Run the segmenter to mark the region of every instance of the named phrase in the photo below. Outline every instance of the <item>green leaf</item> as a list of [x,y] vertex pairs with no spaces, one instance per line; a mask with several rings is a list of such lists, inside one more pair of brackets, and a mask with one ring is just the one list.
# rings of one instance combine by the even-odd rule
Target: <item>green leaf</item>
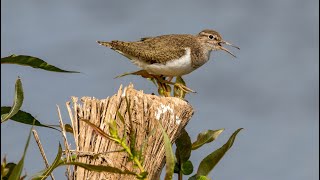
[[59,142],[58,152],[54,161],[51,166],[44,170],[44,171],[41,175],[33,176],[32,180],[41,180],[45,179],[52,173],[55,168],[59,166],[61,162],[62,152],[62,148],[60,143]]
[[23,102],[24,97],[23,92],[22,84],[20,79],[19,77],[16,81],[15,87],[15,91],[14,102],[12,107],[8,113],[4,114],[1,113],[1,123],[2,123],[9,119],[17,113],[21,107]]
[[180,166],[176,161],[174,169],[174,173],[175,173],[179,174],[180,172]]
[[128,97],[125,97],[127,106],[127,110],[129,118],[130,126],[131,127],[130,130],[130,134],[129,138],[130,142],[130,150],[134,157],[135,155],[136,157],[136,153],[137,153],[135,148],[136,140],[136,133],[133,129],[132,126],[133,128],[133,122],[131,114],[130,105],[130,103],[128,99],[126,98]]
[[[15,115],[10,118],[12,120],[17,122],[26,124],[31,125],[50,128],[60,131],[59,130],[55,128],[48,125],[46,125],[41,123],[36,119],[29,113],[25,112],[21,110],[19,110]],[[6,114],[13,108],[11,107],[3,106],[5,107],[1,107],[1,115]]]
[[124,118],[118,110],[117,112],[117,116],[123,124],[123,130],[124,128],[123,137],[122,136],[121,141],[124,141],[126,138],[126,124]]
[[55,169],[60,166],[69,165],[73,165],[78,166],[91,171],[102,172],[106,172],[122,174],[136,175],[136,173],[126,170],[123,171],[123,170],[113,167],[110,166],[96,165],[87,164],[79,162],[71,161],[73,162],[66,162],[66,159],[61,159],[62,153],[62,149],[60,144],[59,142],[59,146],[58,153],[54,161],[50,167],[43,171],[40,172],[43,172],[39,175],[34,175],[32,179],[35,180],[39,180],[46,179],[53,171]]
[[118,138],[118,135],[117,124],[115,120],[111,120],[109,123],[109,134],[114,138]]
[[165,180],[172,180],[173,175],[174,171],[175,163],[175,159],[170,140],[167,134],[160,123],[161,122],[158,122],[160,127],[162,131],[164,141],[164,145],[166,157],[166,169]]
[[210,180],[212,179],[206,176],[199,176],[198,175],[197,180]]
[[35,68],[39,68],[48,71],[58,72],[71,73],[80,73],[76,71],[71,71],[63,70],[47,63],[44,61],[38,58],[30,56],[22,55],[12,55],[7,57],[1,58],[1,64],[15,64],[19,65],[28,66]]
[[73,129],[71,125],[69,124],[65,124],[65,128],[66,132],[72,133],[73,135]]
[[195,175],[193,176],[188,178],[188,180],[210,180],[212,179],[205,176],[199,176]]
[[149,139],[154,133],[156,129],[154,127],[152,130],[144,140],[141,146],[140,145],[140,150],[138,154],[137,154],[139,161],[142,161],[140,162],[144,163],[144,159],[145,160],[143,155],[147,144]]
[[8,180],[9,177],[12,173],[12,171],[16,165],[17,164],[13,163],[9,162],[11,163],[6,164],[4,168],[3,166],[1,169],[1,172],[2,180]]
[[181,167],[181,170],[184,175],[190,175],[193,171],[193,165],[191,161],[189,160],[185,162],[184,162]]
[[117,115],[118,117],[124,125],[125,127],[125,122],[124,118],[119,111],[117,111]]
[[90,120],[81,119],[80,120],[84,122],[92,128],[93,128],[93,130],[101,136],[108,139],[118,142],[118,140],[112,137],[106,133],[101,129],[94,124],[89,121]]
[[217,130],[208,130],[199,134],[196,141],[193,143],[192,144],[192,150],[195,150],[199,148],[205,144],[213,141],[225,130],[223,129],[219,129]]
[[137,174],[128,170],[123,170],[113,167],[110,166],[96,165],[87,164],[79,162],[66,162],[60,165],[73,165],[78,166],[91,171],[100,172],[107,172],[121,174],[135,175]]
[[191,148],[192,146],[190,137],[186,131],[187,130],[183,129],[182,130],[180,134],[180,135],[175,142],[177,148],[176,149],[176,153],[177,161],[181,164],[185,162],[190,158],[191,152]]
[[148,172],[143,172],[141,173],[135,178],[145,180],[148,174]]
[[32,129],[34,127],[31,127],[30,130],[27,140],[24,150],[23,155],[19,162],[18,163],[14,168],[11,173],[8,179],[9,180],[20,180],[20,178],[24,164],[24,159],[29,145]]
[[197,175],[200,176],[207,176],[210,172],[215,166],[222,158],[225,154],[232,146],[236,137],[236,136],[242,128],[241,128],[237,130],[236,130],[225,144],[220,148],[214,151],[214,152],[210,154],[201,161],[199,166],[198,168]]

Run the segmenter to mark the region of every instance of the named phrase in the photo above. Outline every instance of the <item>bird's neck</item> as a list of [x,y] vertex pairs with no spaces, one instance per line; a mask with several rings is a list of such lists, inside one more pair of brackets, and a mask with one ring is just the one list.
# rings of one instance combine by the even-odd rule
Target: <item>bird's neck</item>
[[204,64],[209,60],[211,51],[209,48],[203,47],[205,48],[199,49],[200,51],[201,52],[196,54],[197,58],[194,59],[196,60],[194,60],[192,65],[195,69],[198,68]]
[[211,48],[207,47],[203,47],[202,50],[203,60],[205,64],[210,58],[211,50],[212,52]]

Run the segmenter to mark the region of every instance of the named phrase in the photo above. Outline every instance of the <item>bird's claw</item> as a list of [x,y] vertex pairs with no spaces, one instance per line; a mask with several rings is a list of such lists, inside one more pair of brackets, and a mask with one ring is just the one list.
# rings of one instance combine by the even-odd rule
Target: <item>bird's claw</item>
[[180,83],[174,83],[174,87],[175,86],[180,89],[186,93],[191,93],[189,92],[193,93],[196,93],[196,91],[195,91]]

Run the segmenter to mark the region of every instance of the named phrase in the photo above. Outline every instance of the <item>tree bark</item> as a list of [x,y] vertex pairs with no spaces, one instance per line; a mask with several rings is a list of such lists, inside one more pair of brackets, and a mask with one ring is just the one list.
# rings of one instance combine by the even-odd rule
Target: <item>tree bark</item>
[[[138,168],[133,168],[133,162],[129,160],[128,156],[126,152],[114,152],[122,149],[122,147],[110,140],[102,137],[93,131],[93,129],[79,119],[86,119],[93,123],[109,134],[109,124],[110,120],[116,120],[119,133],[121,137],[126,133],[126,141],[129,146],[131,142],[129,138],[131,132],[135,133],[136,137],[135,145],[135,149],[139,150],[145,140],[147,141],[145,151],[143,152],[144,160],[143,167],[148,173],[148,180],[159,179],[161,172],[165,163],[165,153],[162,133],[157,121],[161,123],[164,129],[167,133],[172,143],[176,140],[179,135],[181,130],[185,127],[194,113],[191,105],[187,102],[181,99],[173,97],[159,97],[154,95],[146,94],[133,88],[133,84],[123,89],[121,86],[116,95],[100,100],[89,97],[85,97],[81,98],[81,103],[78,102],[78,98],[72,96],[73,110],[70,116],[74,133],[73,133],[75,140],[77,157],[77,161],[98,165],[106,165],[116,167],[125,170],[133,171],[139,173]],[[122,175],[111,173],[99,173],[86,170],[80,167],[75,167],[74,172],[74,179],[80,180],[85,179],[108,179],[112,180],[119,179],[137,179],[133,175]],[[130,104],[130,110],[132,121],[129,120],[129,113],[127,109],[126,97]],[[125,127],[117,115],[118,110],[125,120]],[[93,154],[99,154],[97,157],[93,158]],[[67,103],[69,111],[71,109],[69,103]]]

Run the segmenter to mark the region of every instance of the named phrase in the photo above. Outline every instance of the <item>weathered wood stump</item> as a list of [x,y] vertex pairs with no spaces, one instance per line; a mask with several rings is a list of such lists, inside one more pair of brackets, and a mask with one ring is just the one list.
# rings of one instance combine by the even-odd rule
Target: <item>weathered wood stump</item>
[[[185,101],[181,99],[172,97],[159,97],[155,95],[145,94],[141,91],[134,90],[133,85],[124,88],[120,87],[117,94],[109,98],[100,100],[89,97],[82,97],[80,103],[77,98],[73,96],[72,101],[73,111],[71,115],[72,126],[73,126],[78,161],[91,164],[101,165],[106,165],[138,172],[133,166],[133,162],[129,160],[126,152],[113,152],[123,148],[110,140],[100,136],[90,127],[80,119],[86,119],[93,123],[108,133],[109,132],[108,123],[115,118],[120,136],[123,136],[124,131],[127,135],[127,144],[131,143],[129,138],[131,129],[136,135],[135,147],[139,150],[143,142],[147,139],[147,145],[143,154],[145,158],[143,165],[144,169],[148,172],[148,180],[159,179],[161,171],[165,163],[165,154],[163,138],[161,130],[158,125],[158,121],[160,122],[167,133],[172,143],[176,140],[180,133],[182,128],[186,126],[193,114],[193,108]],[[76,167],[74,171],[74,179],[108,179],[112,180],[121,179],[136,179],[134,175],[122,175],[111,173],[99,173],[86,170],[80,167]],[[127,108],[126,97],[130,103],[130,109],[132,120],[131,124]],[[125,126],[120,120],[117,115],[118,110],[125,120]],[[93,154],[99,154],[97,158],[93,158]],[[154,132],[150,135],[154,129]]]

